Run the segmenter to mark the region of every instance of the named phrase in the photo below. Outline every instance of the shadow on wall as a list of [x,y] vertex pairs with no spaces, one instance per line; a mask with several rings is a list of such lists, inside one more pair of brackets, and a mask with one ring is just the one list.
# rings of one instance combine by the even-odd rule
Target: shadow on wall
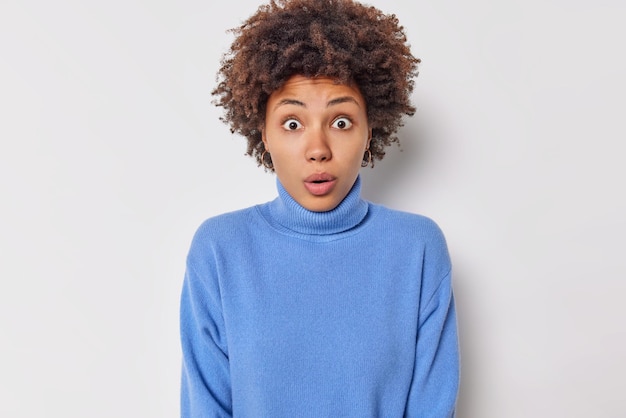
[[394,144],[387,148],[385,156],[382,161],[376,161],[374,168],[369,167],[361,169],[362,187],[362,195],[367,200],[385,205],[390,205],[394,199],[392,198],[405,192],[399,186],[399,180],[409,175],[410,169],[410,165],[416,163],[420,153],[416,152],[417,144],[411,144],[407,149],[407,140],[403,140],[404,135],[419,138],[419,134],[404,129],[400,138],[400,144]]
[[471,301],[478,300],[471,296],[476,290],[471,287],[472,279],[468,269],[463,267],[463,264],[453,260],[454,264],[453,283],[457,316],[460,349],[461,369],[461,375],[456,418],[475,417],[478,410],[480,388],[476,378],[480,376],[477,370],[477,354],[478,350],[476,338],[472,338],[472,328],[476,328],[480,322],[479,313]]
[[374,168],[369,167],[361,169],[361,176],[363,181],[362,194],[365,199],[391,207],[397,207],[396,203],[414,199],[415,196],[419,196],[420,190],[424,185],[424,181],[429,167],[433,167],[433,151],[437,138],[426,119],[422,120],[417,115],[407,120],[399,133],[399,144],[393,144],[386,149],[386,154],[382,161],[377,161]]

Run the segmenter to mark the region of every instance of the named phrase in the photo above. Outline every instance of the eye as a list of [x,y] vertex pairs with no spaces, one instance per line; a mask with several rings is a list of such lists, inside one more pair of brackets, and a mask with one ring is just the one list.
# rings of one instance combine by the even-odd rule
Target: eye
[[351,120],[346,117],[342,117],[338,118],[333,122],[332,127],[342,130],[349,129],[352,125],[352,124]]
[[284,129],[291,131],[294,131],[302,127],[301,123],[295,119],[291,118],[286,120],[285,120],[282,125]]

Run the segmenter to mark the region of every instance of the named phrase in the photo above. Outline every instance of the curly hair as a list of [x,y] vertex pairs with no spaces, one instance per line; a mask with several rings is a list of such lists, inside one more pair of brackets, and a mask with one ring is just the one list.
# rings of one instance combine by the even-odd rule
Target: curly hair
[[264,125],[266,105],[269,96],[294,75],[309,77],[330,77],[341,83],[355,83],[367,104],[367,116],[372,132],[370,147],[372,161],[383,159],[385,147],[398,142],[396,133],[401,126],[403,115],[413,116],[415,109],[409,101],[420,60],[412,55],[403,28],[394,14],[387,15],[375,8],[350,0],[271,0],[268,4],[260,6],[257,11],[240,26],[229,31],[236,35],[230,49],[223,55],[217,79],[219,84],[211,93],[216,96],[215,105],[225,107],[221,120],[230,126],[231,131],[247,138],[247,154],[254,157],[260,166],[264,149],[261,131]]

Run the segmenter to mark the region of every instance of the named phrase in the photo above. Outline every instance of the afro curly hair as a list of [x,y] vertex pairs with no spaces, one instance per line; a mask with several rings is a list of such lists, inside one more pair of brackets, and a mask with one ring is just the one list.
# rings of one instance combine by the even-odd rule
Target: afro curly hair
[[264,125],[266,103],[270,95],[279,88],[294,74],[309,77],[330,77],[341,83],[355,83],[367,104],[367,116],[372,132],[370,147],[372,161],[383,159],[385,147],[398,142],[396,133],[401,126],[403,115],[413,115],[416,109],[409,101],[420,60],[412,55],[403,28],[394,14],[387,15],[375,8],[350,0],[271,0],[268,4],[260,6],[257,11],[240,26],[230,30],[235,36],[235,40],[223,57],[217,77],[218,85],[211,93],[216,97],[214,103],[225,108],[221,120],[230,126],[231,131],[247,138],[247,154],[254,157],[261,166],[264,148],[261,131]]

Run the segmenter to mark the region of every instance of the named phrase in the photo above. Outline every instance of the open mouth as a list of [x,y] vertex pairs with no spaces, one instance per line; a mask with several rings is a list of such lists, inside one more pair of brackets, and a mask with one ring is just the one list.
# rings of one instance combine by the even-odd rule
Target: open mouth
[[316,173],[309,176],[305,179],[305,182],[308,183],[319,184],[328,182],[336,180],[335,179],[335,177],[327,173]]
[[308,191],[314,195],[318,196],[325,195],[332,191],[337,181],[335,177],[326,173],[316,173],[306,178],[304,184]]

